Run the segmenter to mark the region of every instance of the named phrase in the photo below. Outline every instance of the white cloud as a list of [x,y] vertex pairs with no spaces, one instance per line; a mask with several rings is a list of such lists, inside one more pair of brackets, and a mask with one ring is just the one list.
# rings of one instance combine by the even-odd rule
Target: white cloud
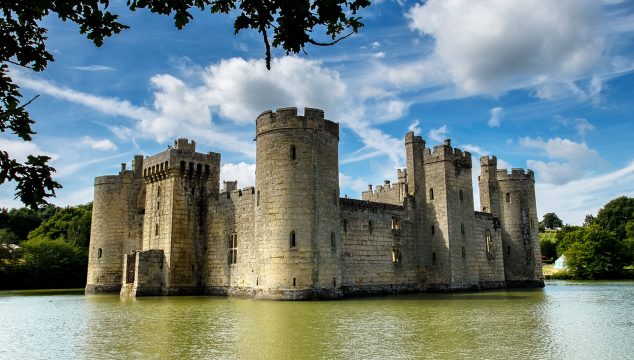
[[248,164],[244,162],[239,163],[226,163],[221,166],[220,175],[220,180],[221,184],[225,181],[231,181],[238,180],[238,188],[242,188],[251,186],[255,186],[255,176],[256,164]]
[[587,132],[595,129],[595,126],[586,119],[584,118],[577,118],[571,119],[558,115],[554,117],[555,122],[567,127],[574,127],[580,137],[583,138]]
[[385,53],[381,51],[376,53],[375,53],[371,56],[376,59],[381,59],[385,57]]
[[80,144],[88,147],[95,150],[105,151],[112,150],[118,150],[117,146],[111,141],[108,139],[96,140],[89,136],[85,136],[80,139]]
[[448,132],[447,125],[443,125],[443,126],[437,129],[434,129],[430,130],[429,135],[430,139],[437,142],[442,142],[446,139]]
[[564,185],[549,184],[541,182],[536,182],[536,191],[538,214],[542,215],[549,212],[555,212],[565,223],[578,224],[582,223],[586,214],[596,214],[599,209],[609,201],[620,196],[634,197],[634,162],[624,167],[603,175],[572,180]]
[[469,152],[475,155],[483,156],[489,154],[489,152],[478,146],[469,144],[465,144],[461,146],[464,150]]
[[20,162],[26,162],[28,155],[45,155],[53,158],[57,157],[53,154],[47,153],[42,150],[37,144],[32,141],[12,140],[0,138],[0,149],[7,152],[10,158],[12,158]]
[[535,171],[542,182],[552,184],[562,185],[589,173],[590,169],[596,168],[599,165],[604,165],[605,161],[601,158],[596,150],[590,148],[584,143],[578,143],[568,139],[558,138],[553,138],[546,141],[540,138],[535,139],[526,137],[519,140],[520,144],[524,147],[537,150],[547,157],[551,161],[527,160],[527,166]]
[[[368,189],[369,182],[363,178],[359,177],[354,178],[343,173],[339,173],[339,183],[342,190],[341,198],[347,195],[352,198],[360,197],[360,194]],[[353,194],[349,194],[345,191],[353,191]]]
[[[551,98],[563,91],[568,93],[581,90],[573,82],[581,78],[589,78],[606,63],[603,53],[604,46],[603,13],[600,1],[587,1],[567,0],[549,1],[529,0],[525,1],[489,0],[476,1],[466,0],[432,0],[411,7],[406,14],[410,29],[433,36],[435,40],[435,48],[431,56],[413,65],[421,67],[430,62],[438,62],[445,66],[454,85],[466,94],[498,94],[507,90],[523,87],[538,87],[538,97]],[[596,84],[585,93],[591,93]]]
[[376,49],[380,47],[381,47],[381,45],[378,41],[374,41],[371,45],[372,49]]
[[490,115],[491,115],[488,121],[488,126],[491,127],[500,127],[502,118],[504,117],[505,113],[503,108],[501,107],[495,107],[490,110]]
[[408,127],[408,131],[412,131],[416,134],[420,134],[422,133],[422,129],[419,127],[420,123],[421,122],[417,119]]
[[85,71],[97,72],[110,71],[114,71],[115,69],[111,67],[103,65],[90,65],[88,66],[78,66],[72,67],[73,69]]

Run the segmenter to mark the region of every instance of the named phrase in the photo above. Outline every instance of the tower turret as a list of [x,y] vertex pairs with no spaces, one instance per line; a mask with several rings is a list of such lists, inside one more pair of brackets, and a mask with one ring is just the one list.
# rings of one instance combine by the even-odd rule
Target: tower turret
[[541,258],[537,222],[534,177],[533,171],[521,169],[512,169],[511,173],[507,173],[507,169],[500,169],[496,173],[500,197],[499,207],[502,230],[502,239],[506,285],[513,286],[544,286],[541,262]]
[[325,119],[323,110],[306,108],[303,116],[297,115],[297,108],[281,108],[275,112],[269,111],[261,113],[256,122],[257,153],[256,158],[256,202],[255,217],[256,241],[261,250],[261,256],[257,294],[261,297],[294,299],[312,296],[338,296],[337,286],[341,284],[340,261],[340,222],[338,168],[338,151],[339,127],[337,123]]
[[494,156],[485,156],[480,158],[480,168],[481,174],[478,178],[480,195],[481,211],[486,213],[490,213],[495,217],[500,218],[500,210],[499,187],[497,179],[497,158]]

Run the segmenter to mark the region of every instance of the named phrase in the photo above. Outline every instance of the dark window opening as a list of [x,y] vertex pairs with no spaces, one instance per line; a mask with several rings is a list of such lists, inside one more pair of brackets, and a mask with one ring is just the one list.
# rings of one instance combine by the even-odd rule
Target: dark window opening
[[436,254],[434,251],[432,254],[432,262],[435,266],[436,262]]
[[487,207],[483,207],[482,210],[484,212],[488,211],[487,210]]
[[297,286],[296,285],[296,278],[293,278],[293,287]]
[[532,219],[530,219],[530,228],[533,229],[534,227],[534,220]]
[[396,247],[395,246],[392,250],[392,260],[394,264],[399,263],[401,259],[401,255],[400,248]]
[[371,234],[373,230],[373,224],[372,220],[369,220],[368,225],[368,229]]
[[157,188],[157,197],[160,198],[161,194],[161,189],[160,184]]
[[229,259],[228,263],[231,264],[236,264],[237,262],[237,233],[231,233],[229,237]]
[[463,235],[464,237],[465,233],[465,228],[463,223],[462,222],[460,226],[461,230],[461,235]]
[[260,192],[258,189],[256,197],[256,205],[259,206],[260,204]]
[[291,145],[290,150],[290,159],[293,160],[297,160],[297,150],[295,145]]
[[295,248],[296,246],[296,235],[294,231],[293,230],[290,234],[290,246],[291,248]]
[[435,233],[435,226],[433,225],[431,225],[431,234],[434,235]]
[[155,236],[158,236],[159,232],[159,224],[155,224]]
[[511,201],[511,195],[510,193],[506,193],[505,196],[506,203],[510,203]]
[[332,232],[331,235],[331,250],[333,253],[336,252],[336,237],[334,232]]
[[343,218],[342,223],[344,233],[347,233],[347,221],[348,220],[344,219]]
[[101,259],[102,257],[102,253],[103,253],[101,248],[99,248],[98,251],[97,255],[98,259]]
[[430,200],[434,200],[434,193],[433,188],[430,188],[429,191],[429,198]]
[[511,253],[511,247],[509,246],[507,246],[507,255],[510,255]]
[[199,175],[202,171],[202,164],[197,164],[196,168],[198,169],[196,170]]
[[486,252],[488,259],[492,259],[493,253],[493,245],[492,238],[490,230],[487,229],[485,232],[485,238]]
[[466,257],[466,253],[464,245],[461,250],[462,250],[462,258],[465,259]]
[[333,287],[336,287],[336,277],[333,277]]
[[463,199],[463,192],[461,188],[459,191],[459,199],[462,203]]
[[184,174],[184,173],[186,169],[186,162],[184,161],[180,161],[180,171],[181,175]]
[[259,277],[256,277],[256,286],[259,286]]
[[399,217],[395,216],[392,217],[392,222],[391,224],[392,230],[400,230],[401,226]]

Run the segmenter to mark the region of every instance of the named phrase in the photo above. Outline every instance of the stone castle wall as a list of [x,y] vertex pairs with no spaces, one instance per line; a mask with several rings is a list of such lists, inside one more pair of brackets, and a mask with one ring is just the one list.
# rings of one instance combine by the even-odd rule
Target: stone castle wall
[[539,248],[533,174],[519,169],[496,171],[496,157],[481,159],[480,193],[483,212],[474,212],[471,154],[452,147],[449,140],[433,149],[426,148],[424,139],[409,132],[405,137],[407,169],[398,169],[396,183],[387,182],[362,194],[363,200],[340,198],[338,178],[338,124],[325,119],[322,110],[306,108],[301,116],[295,107],[263,112],[256,121],[256,186],[238,190],[236,181],[225,182],[225,191],[219,191],[220,153],[196,153],[196,143],[181,138],[165,151],[150,157],[136,156],[131,171],[123,169],[118,176],[97,177],[96,182],[86,293],[120,291],[124,296],[188,294],[200,293],[244,296],[273,299],[331,298],[381,293],[488,288],[511,286],[543,286]]

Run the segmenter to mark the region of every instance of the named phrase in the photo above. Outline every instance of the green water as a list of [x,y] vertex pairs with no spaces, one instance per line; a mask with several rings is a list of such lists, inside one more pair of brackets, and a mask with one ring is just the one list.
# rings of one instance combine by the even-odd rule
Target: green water
[[634,359],[634,282],[578,282],[552,281],[543,289],[527,291],[495,291],[475,293],[439,294],[331,301],[299,302],[280,302],[204,297],[143,298],[132,300],[121,300],[116,296],[84,296],[80,293],[30,292],[0,292],[0,358],[13,359],[296,359],[486,359]]

